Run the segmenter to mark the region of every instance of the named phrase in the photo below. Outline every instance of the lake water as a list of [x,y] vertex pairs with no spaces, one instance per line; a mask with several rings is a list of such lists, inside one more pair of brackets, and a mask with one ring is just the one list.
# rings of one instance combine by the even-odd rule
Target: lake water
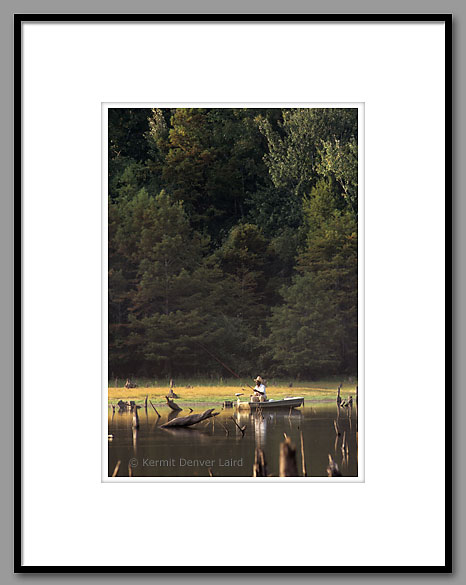
[[[296,459],[300,476],[302,473],[301,438],[302,432],[307,475],[318,477],[327,476],[328,454],[332,455],[344,477],[358,476],[357,434],[357,408],[347,409],[341,408],[339,414],[335,403],[314,403],[307,402],[304,407],[292,411],[284,410],[268,411],[264,409],[262,415],[238,411],[234,408],[223,409],[219,415],[189,428],[163,429],[159,426],[166,422],[171,411],[165,406],[156,406],[161,415],[160,420],[151,407],[138,409],[140,428],[135,432],[132,428],[132,414],[128,411],[113,413],[109,408],[108,431],[114,438],[108,441],[109,455],[108,473],[110,477],[119,461],[118,477],[128,477],[131,470],[132,477],[209,477],[209,467],[214,477],[252,477],[256,446],[262,448],[266,458],[268,474],[277,477],[279,473],[279,461],[280,445],[284,440],[284,433],[289,436],[296,447]],[[192,405],[195,414],[213,406],[201,406]],[[343,455],[341,446],[344,432],[348,448]],[[244,437],[231,417],[242,427],[246,426]],[[179,416],[186,416],[190,410],[185,406]],[[341,435],[337,437],[334,425],[336,419]]]

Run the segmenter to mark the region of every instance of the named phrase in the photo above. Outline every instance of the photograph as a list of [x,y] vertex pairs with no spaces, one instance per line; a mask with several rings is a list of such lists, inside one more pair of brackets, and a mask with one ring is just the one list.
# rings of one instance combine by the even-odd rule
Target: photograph
[[108,478],[281,478],[358,478],[358,107],[153,107],[112,107],[107,107],[108,217]]

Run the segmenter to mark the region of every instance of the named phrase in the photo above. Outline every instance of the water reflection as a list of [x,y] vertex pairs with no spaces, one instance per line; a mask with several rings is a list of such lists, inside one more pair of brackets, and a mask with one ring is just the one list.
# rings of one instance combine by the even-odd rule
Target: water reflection
[[[132,468],[132,476],[159,477],[208,477],[210,468],[214,476],[252,476],[256,449],[263,449],[269,475],[278,476],[280,445],[287,434],[296,447],[298,469],[302,475],[302,469],[307,468],[309,476],[326,476],[329,453],[339,466],[344,476],[357,476],[357,409],[338,406],[334,404],[313,404],[300,409],[250,412],[227,409],[221,411],[220,415],[189,428],[160,428],[163,424],[179,415],[184,416],[189,413],[188,407],[181,412],[172,412],[167,407],[156,405],[161,417],[152,410],[140,411],[139,429],[132,428],[132,416],[130,410],[114,412],[109,408],[108,431],[113,437],[109,444],[109,476],[113,472],[117,461],[122,460],[118,476],[128,476],[129,461],[133,458],[137,460],[137,465]],[[205,410],[205,406],[199,407],[193,406],[195,413]],[[163,464],[169,460],[173,463],[169,466]]]

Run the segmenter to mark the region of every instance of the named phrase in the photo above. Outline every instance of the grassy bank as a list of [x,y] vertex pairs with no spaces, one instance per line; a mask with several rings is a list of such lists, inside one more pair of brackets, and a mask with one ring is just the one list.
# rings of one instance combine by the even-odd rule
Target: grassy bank
[[[175,401],[181,404],[200,403],[217,403],[235,399],[235,393],[245,389],[245,397],[252,392],[246,385],[230,381],[208,384],[202,381],[184,384],[180,382],[174,388],[174,392],[180,397]],[[277,399],[289,396],[303,396],[308,400],[322,401],[335,399],[339,382],[332,380],[321,380],[323,381],[301,382],[293,383],[293,387],[289,388],[289,383],[276,382],[268,385],[267,390],[268,397]],[[168,385],[145,385],[137,381],[139,387],[131,389],[109,385],[108,392],[109,403],[117,403],[120,399],[127,400],[134,400],[138,402],[143,402],[146,396],[155,404],[165,403],[165,397],[169,391]],[[350,395],[355,396],[355,388],[358,381],[348,382],[343,382],[342,397]]]

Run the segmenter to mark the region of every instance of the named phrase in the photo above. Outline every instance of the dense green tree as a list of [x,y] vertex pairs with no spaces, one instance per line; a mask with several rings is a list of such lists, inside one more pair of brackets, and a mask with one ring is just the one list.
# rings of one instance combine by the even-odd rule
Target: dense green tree
[[299,197],[305,196],[316,183],[323,171],[322,158],[323,154],[332,154],[331,145],[336,145],[344,149],[347,143],[357,141],[357,109],[345,108],[320,108],[308,109],[302,108],[285,111],[279,130],[274,130],[270,122],[266,119],[261,120],[260,129],[267,138],[268,150],[265,156],[270,175],[275,186],[286,189]]

